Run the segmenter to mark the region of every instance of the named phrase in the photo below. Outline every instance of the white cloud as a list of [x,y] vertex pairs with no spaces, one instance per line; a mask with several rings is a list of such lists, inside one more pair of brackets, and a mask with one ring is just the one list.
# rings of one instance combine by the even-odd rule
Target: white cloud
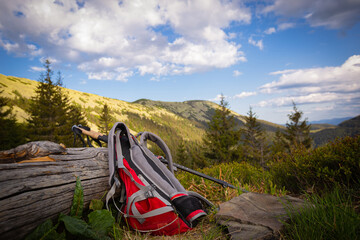
[[45,68],[41,67],[34,66],[30,67],[31,71],[40,72],[46,71],[45,70]]
[[152,77],[151,76],[150,81],[159,82],[160,82],[160,78],[158,77]]
[[348,94],[334,93],[329,92],[325,93],[312,93],[307,95],[295,96],[291,96],[275,98],[270,100],[260,102],[258,105],[262,107],[271,106],[291,106],[293,101],[297,104],[306,104],[321,103],[332,102],[336,101],[340,99],[345,100],[343,101],[348,102],[356,96],[355,94]]
[[133,73],[132,71],[125,71],[116,69],[118,70],[114,71],[110,71],[92,72],[88,72],[87,74],[89,79],[98,80],[115,80],[123,82],[127,82],[129,77],[130,77],[134,74]]
[[260,89],[263,93],[269,93],[286,91],[290,90],[299,93],[335,92],[360,92],[360,66],[359,68],[360,60],[360,55],[355,55],[348,58],[341,66],[333,67],[314,68],[302,69],[293,69],[273,72],[269,75],[280,75],[279,80],[261,86]]
[[256,41],[252,39],[254,38],[250,37],[248,40],[248,43],[259,48],[261,50],[263,50],[264,46],[263,45],[263,40],[260,40]]
[[241,93],[234,96],[233,98],[238,99],[246,98],[247,97],[257,95],[257,93],[255,92],[241,92]]
[[242,75],[243,73],[237,70],[234,70],[233,72],[233,76],[237,77],[238,76]]
[[41,59],[40,57],[40,62],[44,64],[46,60],[50,60],[49,61],[51,64],[55,64],[61,62],[57,59],[52,57],[42,57]]
[[342,0],[300,0],[274,0],[274,2],[263,9],[263,13],[268,13],[273,12],[278,15],[286,17],[291,18],[297,17],[306,19],[311,26],[324,26],[328,28],[335,29],[350,28],[357,23],[360,19],[360,1]]
[[88,73],[88,77],[89,79],[100,80],[110,80],[114,79],[115,75],[113,72],[109,72],[103,71],[101,72],[90,72]]
[[273,27],[272,27],[268,28],[268,29],[264,31],[264,33],[269,35],[275,33],[276,31],[277,30]]
[[277,28],[279,32],[280,31],[285,30],[295,27],[295,24],[293,23],[286,22],[284,23],[280,23]]
[[[112,68],[123,67],[140,74],[168,75],[196,72],[214,68],[225,68],[241,61],[246,61],[244,53],[240,50],[241,46],[230,41],[234,34],[227,34],[223,31],[233,22],[248,24],[251,20],[251,10],[240,2],[236,1],[209,0],[187,1],[176,0],[172,1],[156,0],[140,1],[103,1],[99,0],[87,1],[70,1],[54,2],[46,0],[13,0],[3,2],[0,11],[0,23],[1,29],[0,46],[9,52],[21,55],[29,55],[36,56],[46,54],[50,56],[56,56],[62,62],[68,61],[79,64],[78,68],[94,79],[123,79],[116,74],[108,74]],[[163,32],[162,28],[168,29]]]
[[271,27],[264,31],[265,34],[269,35],[277,32],[282,31],[295,27],[295,24],[293,23],[286,22],[278,24],[277,28],[273,27]]
[[[292,104],[293,100],[296,104],[331,104],[332,108],[329,110],[329,105],[323,107],[324,112],[326,110],[330,111],[330,110],[336,109],[340,113],[352,109],[353,115],[359,114],[360,108],[360,55],[355,55],[348,58],[342,65],[336,67],[308,68],[308,69],[293,69],[273,72],[270,75],[279,76],[279,79],[270,83],[268,83],[260,87],[260,90],[262,93],[275,94],[280,96],[260,102],[257,105],[262,107],[275,106],[287,106]],[[314,107],[309,109],[308,111],[316,111]],[[347,111],[346,114],[350,114]]]
[[27,44],[27,46],[29,50],[29,54],[32,56],[38,56],[43,54],[43,49],[38,48],[38,47],[33,44]]
[[227,101],[225,100],[229,97],[228,96],[220,94],[218,94],[215,98],[207,100],[209,101],[218,102],[220,101],[222,96],[224,97],[225,101]]

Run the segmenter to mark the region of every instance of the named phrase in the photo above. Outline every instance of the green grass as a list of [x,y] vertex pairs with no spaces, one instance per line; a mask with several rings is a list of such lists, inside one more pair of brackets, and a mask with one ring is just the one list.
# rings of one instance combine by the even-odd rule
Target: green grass
[[315,195],[309,196],[304,209],[300,214],[291,214],[289,211],[290,218],[290,222],[286,223],[286,227],[283,236],[286,239],[297,239],[302,240],[311,239],[318,240],[316,239],[337,240],[344,239],[348,240],[360,239],[360,215],[355,212],[350,194],[346,194],[337,187],[323,196]]

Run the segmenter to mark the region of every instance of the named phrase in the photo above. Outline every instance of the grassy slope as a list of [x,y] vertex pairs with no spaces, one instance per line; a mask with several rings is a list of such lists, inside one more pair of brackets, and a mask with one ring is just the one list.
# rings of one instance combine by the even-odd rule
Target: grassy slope
[[[160,126],[168,126],[177,130],[183,134],[187,138],[195,138],[196,141],[200,139],[195,136],[201,136],[205,127],[215,110],[219,105],[209,101],[164,102],[154,101],[143,99],[138,100],[132,103],[73,90],[64,88],[73,101],[80,105],[84,109],[92,127],[96,130],[96,126],[97,116],[100,114],[102,105],[106,103],[110,106],[115,116],[116,120],[127,122],[130,114],[132,116],[136,115],[142,119],[157,121]],[[1,95],[14,99],[20,94],[23,98],[28,99],[34,95],[34,91],[37,85],[37,81],[27,79],[8,76],[0,74],[0,89],[5,90]],[[274,131],[277,127],[284,128],[282,126],[265,121],[259,120],[266,130]],[[14,106],[18,120],[23,121],[27,118],[26,112],[18,106]],[[242,125],[245,121],[243,116],[232,111],[237,121]],[[136,132],[144,129],[132,129]],[[178,124],[170,124],[175,122]]]
[[[169,145],[174,145],[174,135],[180,134],[183,139],[190,139],[194,141],[200,141],[203,134],[204,130],[195,126],[194,122],[173,113],[163,108],[152,106],[145,106],[140,104],[127,102],[115,99],[112,99],[96,95],[73,90],[64,88],[72,101],[80,105],[85,113],[87,119],[91,128],[97,130],[98,117],[101,112],[102,105],[106,103],[110,106],[116,121],[125,122],[133,133],[146,130],[151,131],[161,136]],[[17,118],[20,122],[24,122],[28,116],[25,110],[29,102],[28,101],[35,93],[34,91],[38,82],[32,80],[0,75],[0,91],[4,90],[1,95],[12,99],[14,106],[14,112]],[[22,104],[19,104],[21,98],[23,99]]]
[[[134,133],[145,130],[154,132],[164,138],[171,145],[177,146],[176,140],[180,137],[186,140],[195,141],[200,141],[204,133],[207,123],[210,119],[218,105],[212,102],[197,100],[181,102],[164,102],[141,99],[131,103],[116,99],[112,99],[96,95],[64,88],[72,100],[81,106],[92,129],[97,130],[98,117],[101,112],[102,105],[106,103],[110,106],[116,120],[125,122]],[[38,82],[29,79],[7,76],[0,74],[0,91],[5,90],[1,95],[8,97],[13,100],[13,109],[19,122],[24,122],[28,116],[25,110],[28,101],[33,95]],[[327,124],[313,124],[311,131],[313,137],[316,145],[320,145],[338,136],[353,135],[352,132],[359,133],[359,128],[353,120],[348,125],[346,121],[338,126]],[[266,121],[258,119],[270,139],[278,128],[283,129],[286,127]],[[244,116],[232,111],[236,121],[241,127],[245,121]],[[355,122],[360,120],[356,117]]]

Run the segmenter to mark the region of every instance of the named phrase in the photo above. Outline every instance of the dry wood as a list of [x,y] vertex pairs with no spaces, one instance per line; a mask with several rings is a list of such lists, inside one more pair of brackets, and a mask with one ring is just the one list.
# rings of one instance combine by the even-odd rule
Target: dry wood
[[[7,157],[5,163],[0,159],[0,239],[21,239],[48,218],[56,219],[60,212],[69,213],[71,205],[76,182],[76,176],[80,177],[84,192],[84,204],[87,208],[91,199],[100,199],[108,188],[108,180],[109,174],[108,169],[107,148],[73,148],[65,149],[57,144],[47,142],[43,144],[40,142],[34,142],[32,147],[30,143],[18,149],[22,152],[22,156],[37,156],[37,158],[27,159],[20,161],[18,159]],[[27,149],[33,152],[36,148],[42,150],[34,151],[43,154],[30,154],[22,149]],[[18,155],[14,149],[7,151],[14,155]],[[5,156],[4,152],[0,152],[0,156]],[[46,151],[50,155],[44,156]],[[45,146],[50,146],[47,150]]]
[[30,142],[26,144],[21,145],[13,149],[2,151],[0,151],[0,163],[7,163],[16,162],[22,159],[27,159],[36,157],[40,157],[47,156],[50,154],[62,154],[66,153],[65,147],[61,145],[48,141],[37,141],[35,142]]

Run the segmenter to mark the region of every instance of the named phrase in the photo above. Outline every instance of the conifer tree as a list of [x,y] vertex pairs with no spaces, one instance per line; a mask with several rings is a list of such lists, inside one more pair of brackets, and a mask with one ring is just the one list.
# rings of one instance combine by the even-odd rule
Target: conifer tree
[[189,164],[189,158],[187,150],[185,146],[185,144],[184,140],[181,140],[176,150],[175,161],[180,164],[190,167]]
[[233,116],[228,108],[228,104],[225,100],[222,94],[220,104],[220,109],[216,109],[214,114],[211,120],[208,125],[208,128],[203,139],[205,147],[205,157],[209,158],[213,163],[230,162],[236,160],[238,160],[241,154],[241,149],[239,145],[240,137],[240,131],[236,129],[236,123]]
[[311,125],[307,123],[307,119],[301,121],[302,115],[303,117],[303,112],[298,110],[295,103],[293,102],[293,111],[290,115],[289,113],[288,115],[290,122],[286,122],[286,130],[284,134],[284,138],[286,139],[286,148],[290,150],[293,147],[298,147],[301,145],[308,149],[311,148],[312,144],[312,140],[310,136],[310,129]]
[[114,118],[112,114],[111,115],[111,110],[107,104],[105,103],[103,106],[101,114],[99,118],[99,124],[98,126],[101,133],[107,134],[111,129],[114,123]]
[[276,155],[276,154],[284,152],[286,148],[286,144],[285,140],[284,135],[280,130],[278,127],[277,130],[275,133],[275,135],[272,142],[271,148],[270,150],[272,155]]
[[[13,113],[12,112],[12,108],[9,104],[9,99],[5,97],[0,96],[0,150],[5,150],[13,148],[24,143],[25,141],[24,126],[18,123]],[[0,95],[2,92],[4,91],[0,91]]]
[[62,91],[62,79],[61,74],[59,71],[56,83],[53,79],[53,72],[50,61],[46,60],[44,65],[45,69],[45,73],[41,74],[39,83],[36,90],[35,89],[36,95],[31,100],[29,111],[30,116],[28,120],[29,126],[29,136],[31,141],[40,140],[47,140],[59,143],[63,143],[68,146],[72,145],[73,134],[71,130],[71,126],[76,123],[70,122],[75,119],[72,115],[74,108],[70,101],[68,95]]
[[264,165],[265,161],[265,155],[267,151],[267,148],[265,140],[264,132],[260,124],[257,120],[257,115],[253,112],[251,106],[249,111],[245,117],[245,124],[242,130],[243,139],[244,145],[244,153],[247,160],[253,163],[259,163]]
[[203,168],[209,166],[208,161],[209,160],[205,157],[204,150],[205,148],[202,142],[198,142],[189,147],[188,152],[189,150],[189,162],[186,166],[190,168]]

